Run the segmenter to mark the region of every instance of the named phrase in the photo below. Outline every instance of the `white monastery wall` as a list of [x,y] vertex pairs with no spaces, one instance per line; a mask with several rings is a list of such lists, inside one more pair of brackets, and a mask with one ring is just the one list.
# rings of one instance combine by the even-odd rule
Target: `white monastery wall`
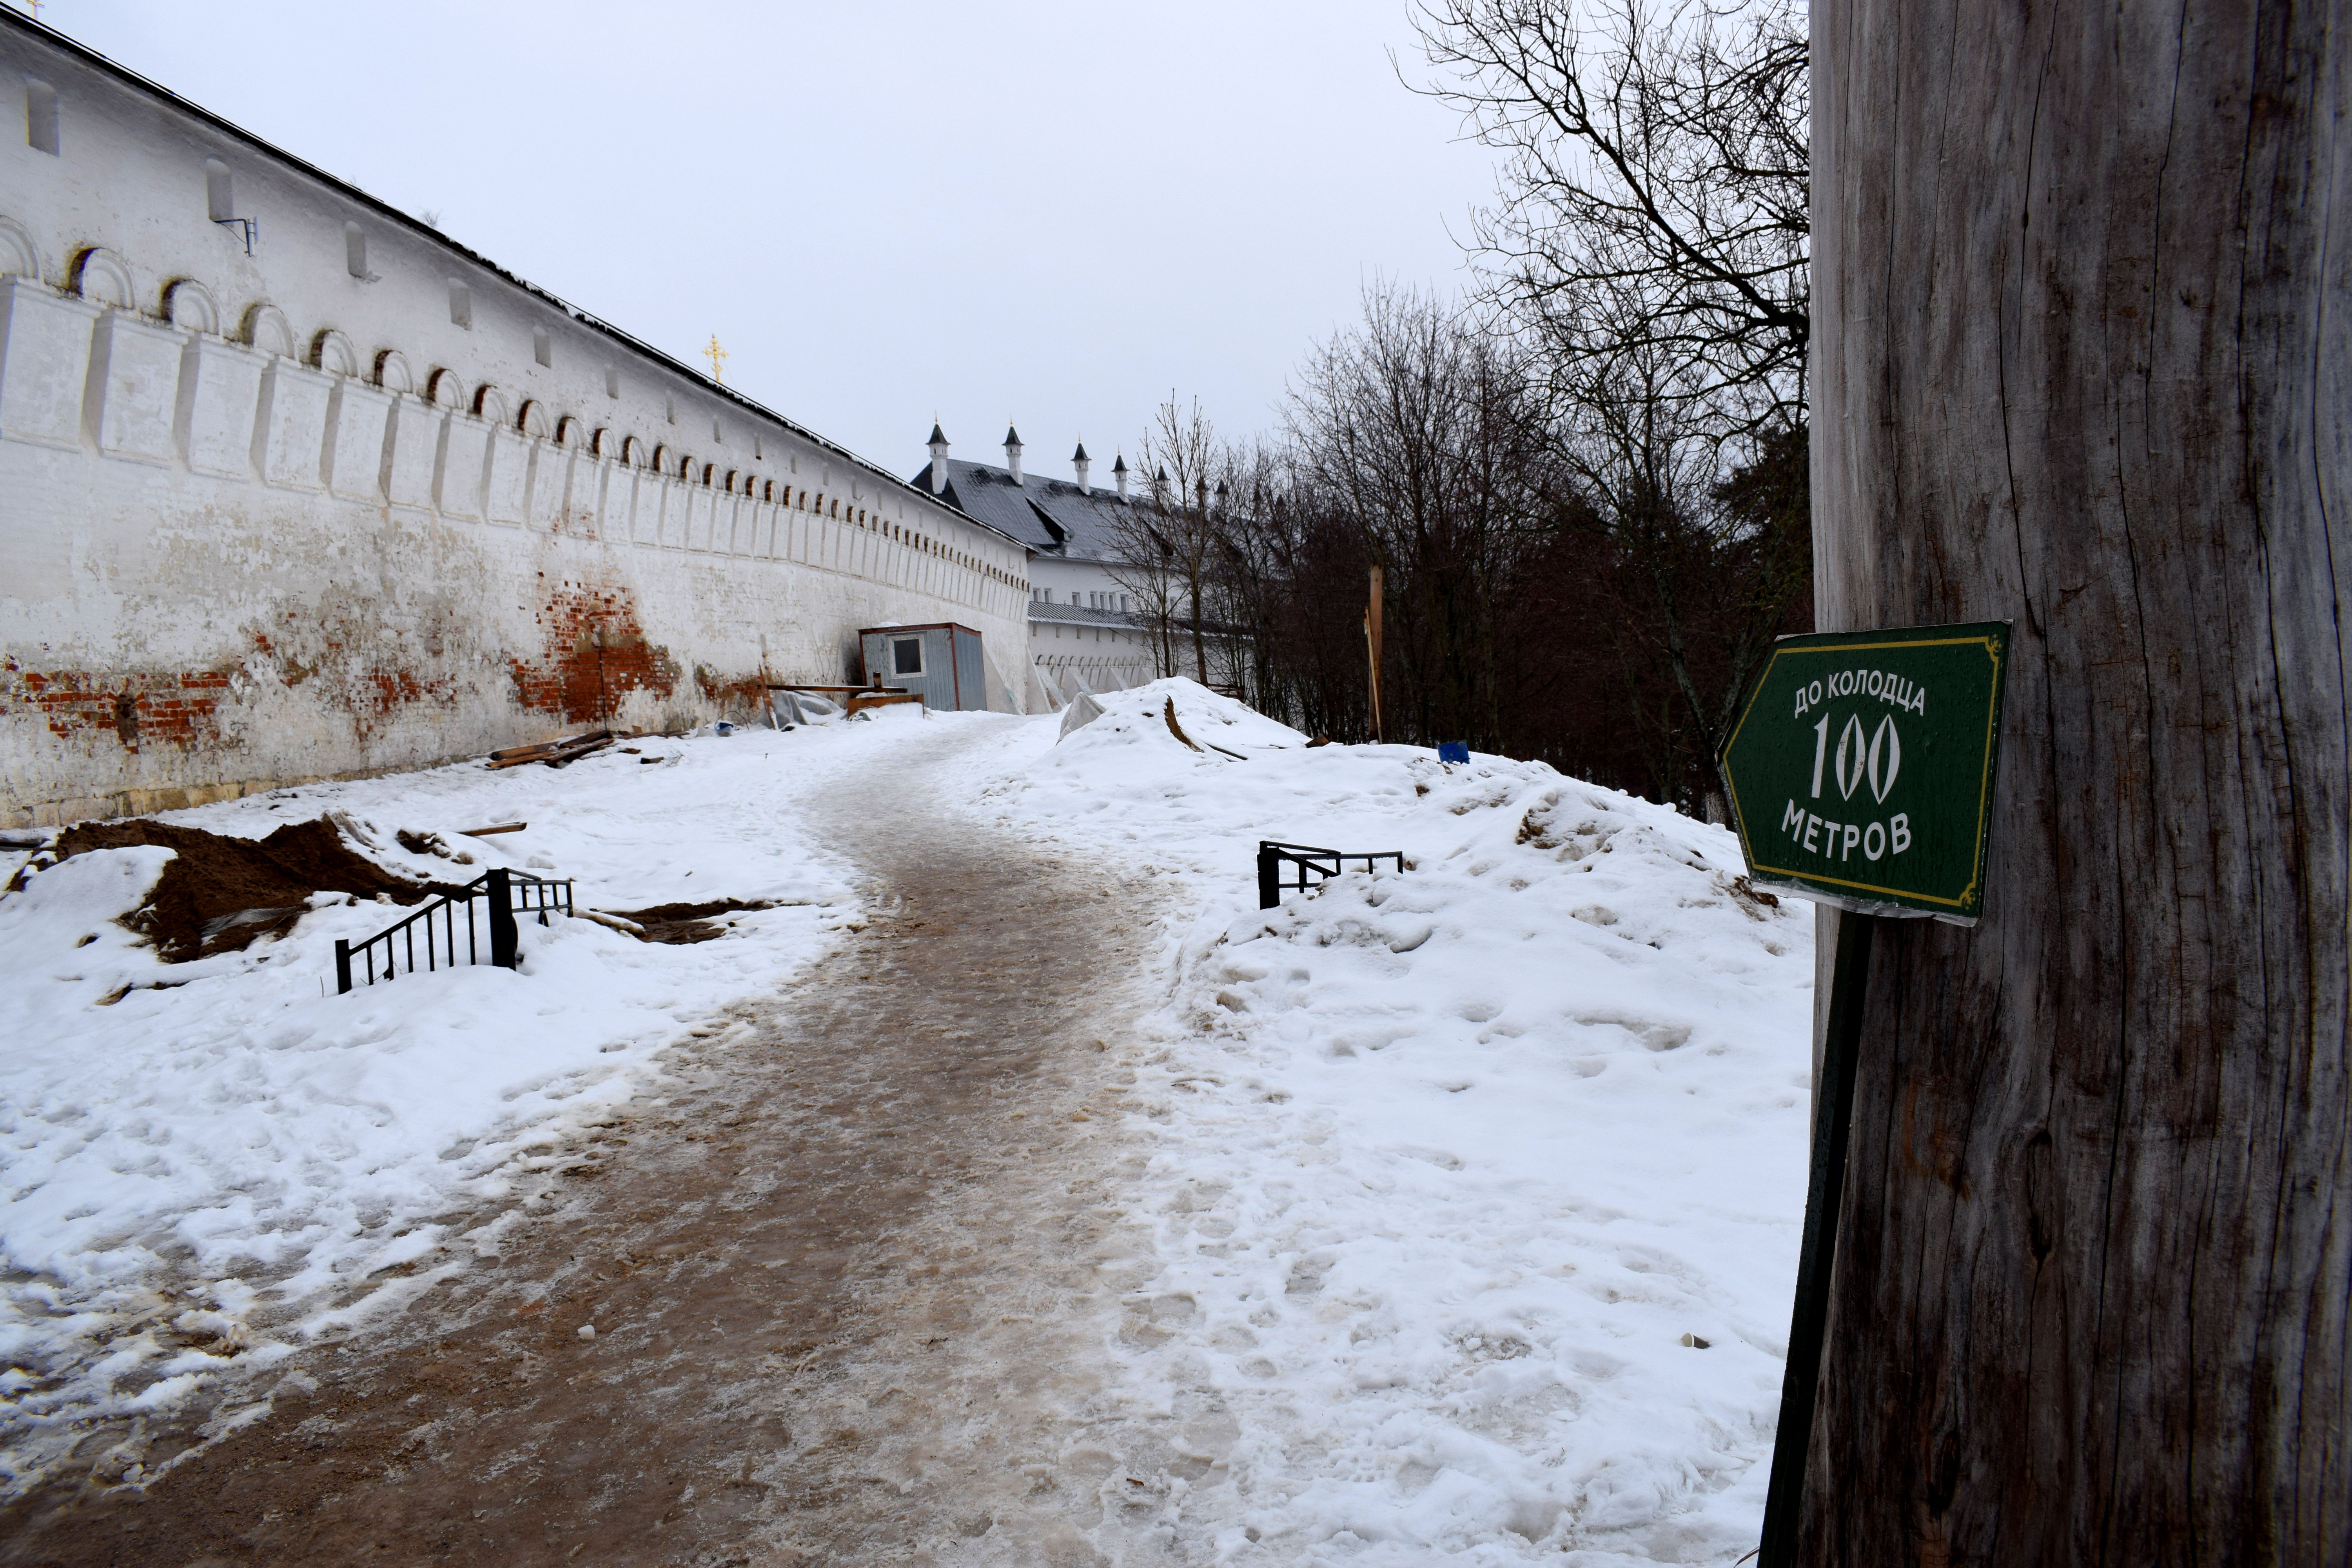
[[959,621],[982,632],[994,708],[1025,706],[1026,551],[1014,542],[489,265],[416,222],[0,12],[0,823],[158,809],[304,779],[419,765],[605,718],[649,728],[746,710],[762,679],[858,679],[855,631],[882,622]]
[[[1030,610],[1029,639],[1032,677],[1038,688],[1031,695],[1031,706],[1058,707],[1082,691],[1103,692],[1150,683],[1158,674],[1150,632],[1108,612],[1132,605],[1132,596],[1104,563],[1040,555],[1030,560],[1029,574],[1034,601]],[[1039,604],[1069,607],[1063,615],[1037,612]],[[1089,613],[1087,618],[1073,619],[1079,612]]]

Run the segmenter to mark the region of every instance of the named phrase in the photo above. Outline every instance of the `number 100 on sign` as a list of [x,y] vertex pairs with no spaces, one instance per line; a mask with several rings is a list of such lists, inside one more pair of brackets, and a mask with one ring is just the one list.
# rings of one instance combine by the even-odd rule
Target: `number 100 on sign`
[[1973,924],[1979,911],[2009,628],[2006,622],[1790,637],[1778,643],[1724,752],[1724,769],[1751,877],[1807,897],[1869,912],[1922,914]]

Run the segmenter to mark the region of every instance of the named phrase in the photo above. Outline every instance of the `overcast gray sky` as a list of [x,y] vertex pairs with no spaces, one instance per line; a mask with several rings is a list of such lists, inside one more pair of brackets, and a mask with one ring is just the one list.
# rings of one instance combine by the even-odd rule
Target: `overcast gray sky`
[[916,472],[935,415],[964,457],[994,460],[1008,416],[1019,422],[1030,469],[1061,476],[1081,433],[1104,474],[1172,387],[1234,436],[1272,423],[1289,372],[1309,342],[1351,317],[1367,279],[1455,288],[1465,214],[1492,188],[1490,155],[1459,141],[1454,115],[1400,86],[1389,52],[1423,81],[1404,0],[1187,0],[1182,5],[991,4],[455,3],[187,5],[185,0],[45,0],[41,18],[167,87],[404,208],[437,210],[444,230],[491,258],[692,363],[714,331],[727,350],[730,384],[902,475]]

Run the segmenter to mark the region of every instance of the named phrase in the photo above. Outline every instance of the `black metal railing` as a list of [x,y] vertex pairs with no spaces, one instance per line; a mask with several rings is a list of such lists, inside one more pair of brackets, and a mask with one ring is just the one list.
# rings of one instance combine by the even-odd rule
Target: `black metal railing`
[[[436,899],[379,933],[357,944],[338,939],[335,954],[338,994],[394,978],[404,967],[411,974],[419,969],[418,935],[422,931],[425,971],[484,963],[511,969],[519,965],[518,915],[535,915],[543,927],[552,913],[572,914],[572,883],[496,868],[452,894]],[[467,915],[462,957],[455,924],[456,909],[462,904]],[[478,931],[475,904],[482,903],[484,930]]]
[[[1261,840],[1256,859],[1260,909],[1277,907],[1286,889],[1306,891],[1324,879],[1340,874],[1351,863],[1360,863],[1369,872],[1381,861],[1392,861],[1401,874],[1406,868],[1403,852],[1353,853]],[[1286,882],[1282,876],[1284,866],[1296,867],[1297,879]]]

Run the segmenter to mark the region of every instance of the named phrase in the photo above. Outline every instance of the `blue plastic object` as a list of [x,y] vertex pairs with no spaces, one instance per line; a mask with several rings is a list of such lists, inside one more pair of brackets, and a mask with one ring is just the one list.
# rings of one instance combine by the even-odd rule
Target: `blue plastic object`
[[1470,759],[1469,748],[1465,742],[1444,742],[1438,745],[1438,756],[1442,763],[1467,763]]

